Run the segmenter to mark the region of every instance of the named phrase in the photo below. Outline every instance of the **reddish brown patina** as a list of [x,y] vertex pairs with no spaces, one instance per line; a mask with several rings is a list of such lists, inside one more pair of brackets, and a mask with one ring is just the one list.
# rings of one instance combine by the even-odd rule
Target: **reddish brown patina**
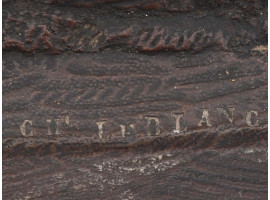
[[267,199],[267,193],[267,1],[259,0],[226,1],[222,0],[186,0],[182,1],[168,0],[92,0],[56,0],[46,1],[4,0],[3,5],[3,173],[3,199],[169,199]]

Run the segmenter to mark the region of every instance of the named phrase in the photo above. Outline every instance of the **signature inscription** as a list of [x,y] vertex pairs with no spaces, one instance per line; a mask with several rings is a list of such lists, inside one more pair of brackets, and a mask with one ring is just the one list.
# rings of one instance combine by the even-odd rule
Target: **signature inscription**
[[[146,135],[151,136],[157,136],[161,134],[161,130],[160,125],[161,121],[158,117],[154,116],[145,116],[144,118],[146,121]],[[181,122],[184,117],[184,113],[172,113],[171,117],[175,124],[175,127],[173,127],[173,133],[178,134],[183,134],[187,129],[187,127],[183,127],[183,123],[182,125]],[[249,127],[255,127],[259,126],[258,113],[256,110],[250,110],[246,112],[245,119],[245,124]],[[23,122],[20,126],[20,131],[23,137],[31,137],[35,136],[34,132],[32,128],[33,124],[32,120],[27,119],[23,121]],[[47,119],[46,121],[48,126],[47,135],[60,135],[62,134],[59,129],[60,119]],[[231,106],[226,108],[217,107],[218,114],[225,116],[227,123],[234,124],[234,115],[235,107]],[[213,125],[210,119],[210,113],[208,108],[202,109],[201,117],[196,125],[198,128],[203,126],[208,127],[212,127]],[[124,138],[127,136],[131,135],[131,132],[135,133],[135,127],[136,127],[135,123],[131,123],[127,125],[119,124],[121,136]],[[107,122],[106,120],[96,121],[95,124],[97,127],[97,135],[100,139],[105,138],[104,128]],[[63,120],[66,125],[70,126],[70,121],[69,116],[65,116],[64,120]],[[54,123],[55,127],[53,131],[50,125],[52,123]]]

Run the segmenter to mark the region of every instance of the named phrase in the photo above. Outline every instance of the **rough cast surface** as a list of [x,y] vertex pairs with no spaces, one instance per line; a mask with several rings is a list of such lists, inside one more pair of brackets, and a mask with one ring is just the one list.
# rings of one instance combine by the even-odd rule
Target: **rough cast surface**
[[181,1],[167,0],[69,0],[33,1],[21,0],[3,0],[3,176],[3,199],[170,199],[267,199],[267,33],[267,0],[185,0]]

